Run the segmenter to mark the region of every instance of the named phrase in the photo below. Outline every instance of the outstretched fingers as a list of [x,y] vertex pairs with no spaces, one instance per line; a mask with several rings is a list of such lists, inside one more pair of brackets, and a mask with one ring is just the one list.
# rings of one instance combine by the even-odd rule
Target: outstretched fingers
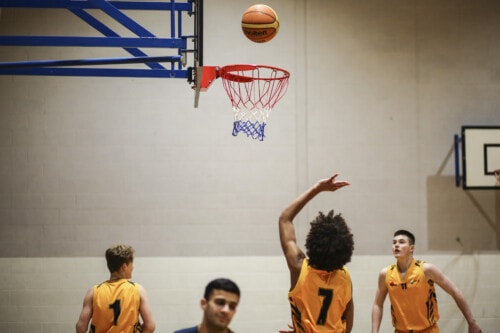
[[334,187],[337,189],[342,187],[350,185],[350,182],[346,181],[339,181],[334,183]]
[[339,174],[337,173],[335,173],[331,178],[332,184],[335,188],[336,189],[349,185],[350,185],[350,182],[342,180],[336,180]]
[[343,180],[336,180],[339,174],[335,173],[332,177],[323,180],[319,182],[320,186],[322,190],[331,191],[336,191],[336,190],[346,186],[350,185],[350,182]]

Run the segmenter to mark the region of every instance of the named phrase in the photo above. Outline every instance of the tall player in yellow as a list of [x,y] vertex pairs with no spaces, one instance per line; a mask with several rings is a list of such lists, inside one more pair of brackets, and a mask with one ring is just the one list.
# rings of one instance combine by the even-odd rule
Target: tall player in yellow
[[[76,333],[85,333],[90,323],[89,333],[134,333],[138,332],[147,333],[153,333],[155,330],[155,324],[146,291],[142,286],[129,280],[131,278],[133,269],[134,250],[131,246],[125,245],[116,245],[106,250],[105,254],[108,268],[110,272],[110,279],[89,289],[84,298],[83,307],[78,321],[76,325]],[[142,326],[139,321],[139,314],[143,321]]]
[[288,294],[292,315],[293,328],[296,333],[348,333],[352,330],[354,314],[354,307],[352,299],[352,284],[349,272],[344,265],[350,261],[354,248],[353,235],[341,215],[334,215],[333,209],[326,215],[320,211],[315,219],[310,224],[310,230],[307,236],[305,245],[307,257],[297,244],[293,220],[308,202],[321,192],[328,191],[332,192],[350,184],[349,182],[336,180],[338,173],[331,177],[319,181],[293,201],[281,214],[279,220],[279,229],[281,245],[289,268],[291,285]]
[[404,332],[421,333],[439,333],[438,323],[439,315],[434,283],[451,295],[467,321],[469,333],[480,333],[481,329],[476,322],[470,309],[462,293],[452,281],[435,265],[413,258],[415,239],[414,235],[406,230],[399,230],[394,233],[392,249],[397,262],[381,270],[378,281],[378,286],[372,311],[372,333],[378,333],[383,313],[383,304],[388,293],[391,305],[392,322],[396,333]]

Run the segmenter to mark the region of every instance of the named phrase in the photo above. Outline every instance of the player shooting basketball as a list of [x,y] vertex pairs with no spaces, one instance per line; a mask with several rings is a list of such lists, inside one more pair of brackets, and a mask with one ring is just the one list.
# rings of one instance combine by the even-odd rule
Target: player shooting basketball
[[352,284],[349,272],[344,265],[350,261],[354,247],[353,236],[343,217],[339,214],[335,215],[332,209],[327,215],[319,212],[315,220],[311,222],[311,227],[306,239],[307,257],[297,244],[293,220],[308,202],[321,192],[328,191],[332,192],[350,184],[349,182],[336,180],[338,173],[329,178],[321,180],[298,197],[282,212],[279,218],[279,229],[281,244],[290,272],[290,288],[288,296],[290,302],[294,329],[296,333],[351,332],[353,326],[354,308],[352,297]]

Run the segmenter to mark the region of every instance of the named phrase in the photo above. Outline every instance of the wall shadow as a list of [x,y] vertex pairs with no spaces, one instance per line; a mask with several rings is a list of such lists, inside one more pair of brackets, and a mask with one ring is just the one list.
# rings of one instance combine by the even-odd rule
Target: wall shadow
[[464,255],[477,251],[495,251],[500,250],[500,190],[466,190],[455,186],[455,180],[453,176],[443,176],[437,175],[428,177],[426,186],[427,196],[428,246],[429,250],[461,251]]

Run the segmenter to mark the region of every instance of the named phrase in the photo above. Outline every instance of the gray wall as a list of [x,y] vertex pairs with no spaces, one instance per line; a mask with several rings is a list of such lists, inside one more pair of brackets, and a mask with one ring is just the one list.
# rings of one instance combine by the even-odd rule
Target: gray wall
[[[443,253],[472,254],[487,261],[499,259],[500,190],[466,191],[454,186],[453,135],[460,133],[461,125],[500,125],[500,4],[494,0],[462,1],[268,1],[280,16],[281,26],[278,36],[267,44],[251,44],[240,30],[240,16],[253,2],[208,0],[205,5],[205,65],[222,65],[237,63],[257,63],[287,68],[292,74],[288,92],[271,113],[263,143],[232,134],[232,108],[219,79],[201,96],[199,109],[193,109],[193,92],[184,80],[109,78],[0,76],[0,256],[23,268],[25,257],[61,259],[60,272],[71,281],[73,272],[64,267],[67,259],[101,258],[105,248],[116,242],[131,243],[142,257],[159,261],[205,257],[210,263],[225,255],[241,261],[249,257],[261,257],[263,262],[280,255],[276,221],[281,210],[310,184],[337,171],[353,185],[333,194],[322,194],[297,217],[298,242],[303,243],[310,221],[319,210],[343,212],[355,235],[355,256],[389,255],[393,230],[405,227],[415,232],[419,253]],[[48,10],[16,10],[3,8],[0,17],[0,34],[98,35],[68,12]],[[0,61],[125,56],[119,50],[10,48],[1,47]],[[133,13],[155,33],[169,28],[164,18],[157,15]],[[2,291],[13,299],[6,309],[16,312],[14,287]],[[75,293],[82,297],[86,286],[65,285]],[[486,305],[478,310],[480,318],[491,318]],[[465,271],[464,284],[475,279],[474,271]],[[370,304],[373,293],[360,294],[363,303]],[[388,256],[376,262],[380,268],[393,260]],[[200,276],[195,289],[203,287],[206,276]],[[376,279],[372,275],[365,280],[374,285]],[[498,295],[498,282],[490,282]],[[5,327],[10,315],[0,322]],[[8,272],[4,279],[15,280]]]

